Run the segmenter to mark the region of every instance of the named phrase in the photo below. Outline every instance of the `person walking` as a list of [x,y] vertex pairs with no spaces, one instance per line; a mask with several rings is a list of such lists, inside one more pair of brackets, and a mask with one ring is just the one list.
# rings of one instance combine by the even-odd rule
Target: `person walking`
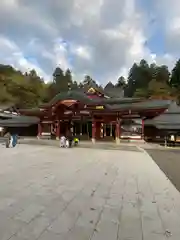
[[69,130],[67,138],[68,142],[68,144],[69,146],[67,147],[71,148],[72,147],[73,137],[71,132]]
[[10,132],[6,132],[4,135],[5,139],[6,137],[6,143],[5,141],[6,148],[9,148],[11,144],[11,136]]
[[12,137],[12,147],[15,147],[17,144],[17,134],[13,134]]

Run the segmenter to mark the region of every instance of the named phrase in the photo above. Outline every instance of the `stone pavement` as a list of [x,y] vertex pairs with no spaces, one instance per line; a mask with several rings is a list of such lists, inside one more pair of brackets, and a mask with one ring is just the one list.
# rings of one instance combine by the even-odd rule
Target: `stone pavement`
[[96,240],[163,240],[167,239],[180,240],[180,195],[177,191],[145,151],[138,148],[138,151],[122,151],[90,149],[84,148],[62,149],[50,146],[30,146],[21,144],[13,149],[7,149],[1,145],[0,152],[0,240]]

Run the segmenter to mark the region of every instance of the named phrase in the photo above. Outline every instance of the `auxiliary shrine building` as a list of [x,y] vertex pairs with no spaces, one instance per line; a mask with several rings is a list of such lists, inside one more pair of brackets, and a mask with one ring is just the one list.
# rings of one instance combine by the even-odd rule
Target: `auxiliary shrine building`
[[107,92],[99,88],[93,87],[86,89],[69,90],[69,91],[60,93],[53,98],[50,102],[33,109],[21,109],[15,110],[14,116],[11,110],[0,110],[0,127],[7,127],[13,129],[21,129],[21,135],[37,135],[38,138],[42,138],[46,137],[58,140],[62,135],[66,135],[70,133],[78,137],[82,140],[92,140],[92,142],[105,140],[110,141],[116,141],[118,144],[122,139],[135,140],[144,140],[153,139],[157,137],[161,137],[172,132],[176,132],[177,135],[180,130],[180,108],[173,102],[169,100],[157,100],[134,98],[124,98],[122,92],[115,93],[115,90]]

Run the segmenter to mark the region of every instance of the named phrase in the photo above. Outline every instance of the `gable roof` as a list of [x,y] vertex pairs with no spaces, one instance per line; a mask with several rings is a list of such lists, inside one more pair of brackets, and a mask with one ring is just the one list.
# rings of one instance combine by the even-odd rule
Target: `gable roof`
[[88,98],[88,96],[84,93],[80,91],[72,90],[67,91],[69,92],[63,92],[58,94],[48,103],[41,105],[43,107],[48,107],[52,106],[58,102],[58,101],[69,100],[75,100],[85,103],[85,104],[92,103],[93,100]]
[[104,94],[104,90],[103,87],[99,86],[98,85],[95,81],[89,81],[89,82],[84,84],[82,87],[82,90],[83,88],[84,92],[88,92],[88,90],[92,88],[96,91],[102,94]]
[[171,103],[165,112],[158,116],[152,119],[146,120],[145,121],[145,125],[153,125],[160,129],[180,129],[180,108],[175,102],[171,102]]
[[105,87],[104,90],[104,94],[110,97],[111,98],[115,98],[113,97],[118,98],[123,98],[124,96],[124,90],[120,87],[116,87],[111,83],[113,82],[109,82]]
[[19,127],[28,126],[39,123],[40,119],[36,117],[32,117],[22,116],[19,115],[13,118],[9,119],[0,120],[0,126],[3,127]]
[[0,105],[0,112],[7,110],[14,110],[14,105],[12,104],[3,104],[5,105]]
[[[142,101],[142,99],[131,99],[126,98],[128,99],[121,99],[122,101],[118,100],[121,102],[118,104],[109,104],[106,106],[110,109],[115,110],[122,109],[135,110],[133,109],[142,110],[146,109],[148,110],[152,109],[167,108],[169,104],[169,101],[155,100],[146,100]],[[113,99],[112,100],[113,102]]]

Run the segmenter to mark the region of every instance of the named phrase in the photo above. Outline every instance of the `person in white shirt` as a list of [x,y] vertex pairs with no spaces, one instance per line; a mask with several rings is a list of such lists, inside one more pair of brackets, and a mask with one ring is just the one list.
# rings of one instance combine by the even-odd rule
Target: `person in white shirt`
[[66,147],[66,137],[65,136],[61,136],[60,141],[60,147]]
[[69,148],[70,144],[69,145],[69,140],[67,138],[65,142],[67,142],[65,144],[66,148]]

